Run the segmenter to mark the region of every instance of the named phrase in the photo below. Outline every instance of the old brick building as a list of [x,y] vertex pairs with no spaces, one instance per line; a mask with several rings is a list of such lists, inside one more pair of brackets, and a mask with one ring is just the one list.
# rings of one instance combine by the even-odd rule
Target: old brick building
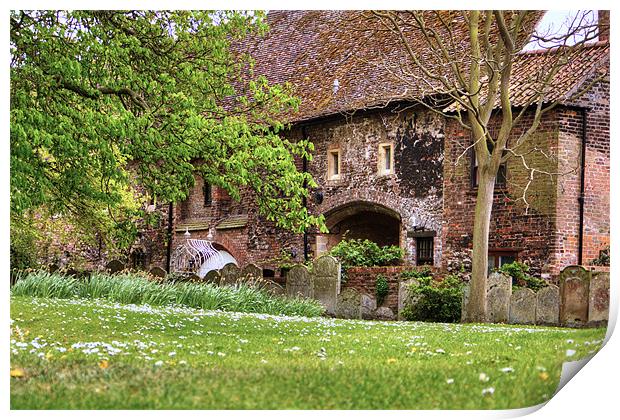
[[[455,122],[414,104],[423,92],[406,91],[380,63],[386,56],[396,60],[400,53],[394,40],[345,30],[343,22],[351,23],[356,12],[287,11],[269,13],[270,32],[262,39],[247,43],[256,60],[256,71],[274,83],[293,82],[302,101],[299,113],[290,116],[290,139],[308,138],[316,145],[312,161],[299,162],[299,168],[310,172],[320,187],[312,191],[306,205],[315,214],[325,214],[329,235],[312,231],[298,236],[278,229],[260,217],[249,193],[236,203],[224,191],[197,180],[188,200],[173,207],[170,221],[167,208],[161,229],[145,236],[151,243],[143,247],[150,265],[166,265],[167,248],[163,245],[167,229],[174,233],[173,249],[189,231],[192,238],[212,240],[219,249],[227,251],[239,264],[256,262],[277,273],[275,258],[282,253],[298,260],[325,252],[345,236],[352,238],[368,238],[382,245],[395,244],[404,248],[408,264],[430,264],[445,270],[467,270],[470,258],[474,207],[476,195],[475,161],[467,150],[472,136]],[[524,196],[531,172],[518,158],[508,160],[496,187],[490,235],[490,265],[516,260],[525,261],[544,277],[556,275],[564,265],[580,263],[587,265],[609,244],[609,79],[601,76],[609,68],[609,40],[603,33],[599,41],[580,48],[553,80],[546,101],[560,101],[560,105],[545,114],[540,127],[528,146],[528,166],[553,175],[536,172]],[[514,133],[528,128],[532,115],[526,92],[551,53],[536,51],[519,54],[513,68],[512,105],[527,112]],[[577,100],[565,99],[595,79],[593,86]]]

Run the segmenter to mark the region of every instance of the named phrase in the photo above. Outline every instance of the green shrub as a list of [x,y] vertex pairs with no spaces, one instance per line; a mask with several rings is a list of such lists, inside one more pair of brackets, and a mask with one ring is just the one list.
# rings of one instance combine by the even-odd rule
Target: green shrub
[[405,320],[414,321],[447,322],[459,322],[461,317],[461,311],[463,288],[463,283],[457,276],[451,275],[447,276],[441,281],[434,281],[431,276],[421,274],[429,274],[418,272],[418,284],[413,284],[409,286],[409,298],[403,309],[402,315]]
[[502,265],[498,271],[511,277],[513,282],[513,287],[518,288],[526,287],[536,292],[546,286],[546,282],[543,280],[529,275],[530,267],[524,263],[516,261],[512,263]]
[[88,278],[80,279],[56,273],[52,274],[39,271],[22,274],[11,290],[11,295],[53,298],[71,298],[75,297],[103,299],[126,304],[145,304],[160,306],[176,304],[208,310],[218,310],[263,313],[282,315],[320,316],[325,311],[320,303],[314,300],[297,298],[291,299],[280,296],[274,296],[258,288],[243,285],[220,287],[209,284],[167,281],[162,283],[154,281],[144,274],[124,273],[113,275],[102,273],[94,273]]
[[599,257],[591,261],[591,265],[606,266],[610,266],[610,246],[607,246],[607,247],[599,251]]
[[389,291],[389,286],[386,277],[382,275],[378,275],[376,278],[376,283],[375,290],[377,302],[378,306],[382,304]]
[[330,254],[340,261],[342,273],[342,279],[346,281],[346,270],[351,267],[369,267],[399,265],[402,260],[404,254],[402,249],[397,246],[386,246],[380,247],[375,243],[369,240],[353,239],[348,240],[344,240],[331,249]]

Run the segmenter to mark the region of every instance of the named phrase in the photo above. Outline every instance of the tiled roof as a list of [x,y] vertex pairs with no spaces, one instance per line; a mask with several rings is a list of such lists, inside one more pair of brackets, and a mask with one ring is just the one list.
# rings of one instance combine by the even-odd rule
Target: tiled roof
[[236,215],[230,216],[218,223],[215,227],[218,230],[232,229],[244,227],[248,224],[248,215],[244,214],[245,215]]
[[[270,83],[291,82],[295,87],[295,93],[302,101],[298,113],[286,116],[289,121],[303,121],[333,114],[384,106],[392,102],[420,99],[433,91],[428,82],[405,73],[411,66],[397,35],[380,27],[373,15],[363,11],[273,11],[268,14],[269,32],[265,37],[246,42],[244,46],[256,60],[255,75],[265,75]],[[556,75],[548,99],[553,100],[561,98],[575,87],[609,51],[608,45],[596,45],[578,50],[569,66]],[[550,54],[532,52],[519,55],[513,67],[512,94],[515,107],[528,104],[528,92],[535,88],[538,72],[545,67]],[[427,11],[426,21],[429,26],[436,27],[441,36],[455,38],[453,56],[466,57],[468,30],[460,14],[443,10],[439,15]],[[412,31],[406,34],[417,55],[436,71],[448,74],[447,70],[442,70],[423,40]],[[531,24],[536,23],[543,13],[531,13]],[[444,22],[449,22],[449,29],[445,27]],[[338,89],[333,88],[337,79]]]

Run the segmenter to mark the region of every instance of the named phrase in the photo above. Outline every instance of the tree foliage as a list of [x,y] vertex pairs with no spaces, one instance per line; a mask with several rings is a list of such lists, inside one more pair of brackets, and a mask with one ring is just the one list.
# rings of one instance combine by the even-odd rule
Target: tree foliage
[[295,169],[295,158],[311,158],[312,144],[307,141],[291,142],[280,136],[285,127],[278,117],[297,107],[299,102],[288,85],[270,85],[265,78],[253,75],[250,58],[234,52],[231,45],[246,36],[258,36],[267,29],[261,13],[173,11],[13,11],[10,16],[11,82],[11,212],[17,221],[33,212],[72,215],[103,232],[111,228],[108,220],[131,225],[141,215],[141,203],[153,195],[165,202],[184,200],[198,173],[207,182],[224,188],[237,200],[246,187],[254,191],[260,212],[279,226],[299,232],[310,225],[322,225],[321,219],[308,214],[302,203],[308,187],[315,185],[310,176]]

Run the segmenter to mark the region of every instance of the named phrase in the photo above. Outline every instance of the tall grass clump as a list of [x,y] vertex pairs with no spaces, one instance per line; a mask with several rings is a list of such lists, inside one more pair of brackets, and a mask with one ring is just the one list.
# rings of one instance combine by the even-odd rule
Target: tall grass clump
[[123,273],[112,275],[101,273],[93,273],[89,278],[79,279],[60,274],[51,274],[40,271],[23,274],[11,289],[13,296],[25,296],[55,298],[70,298],[75,297],[95,299],[104,299],[125,304],[147,304],[155,306],[180,305],[208,310],[264,313],[278,315],[320,316],[323,312],[323,307],[317,301],[297,298],[291,299],[281,296],[274,296],[259,288],[242,284],[221,287],[210,284],[175,282],[155,282],[143,274]]

